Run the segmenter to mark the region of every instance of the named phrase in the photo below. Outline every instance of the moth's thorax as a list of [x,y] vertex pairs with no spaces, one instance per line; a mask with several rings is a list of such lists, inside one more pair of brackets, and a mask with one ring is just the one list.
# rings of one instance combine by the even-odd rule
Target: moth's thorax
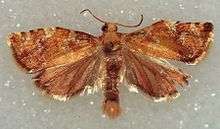
[[107,43],[103,44],[103,52],[106,54],[114,53],[120,50],[121,50],[122,47],[120,43],[118,42],[114,42],[108,41],[110,42],[105,42]]
[[103,35],[101,36],[102,40],[103,48],[103,52],[107,54],[107,53],[111,53],[121,49],[121,38],[120,33],[117,32],[117,26],[113,23],[104,23],[106,24],[102,27]]
[[119,41],[120,41],[120,37],[118,33],[117,32],[117,26],[113,23],[104,23],[106,24],[102,26],[103,35],[101,36],[102,38],[103,44],[109,43],[110,42],[114,42],[112,43]]

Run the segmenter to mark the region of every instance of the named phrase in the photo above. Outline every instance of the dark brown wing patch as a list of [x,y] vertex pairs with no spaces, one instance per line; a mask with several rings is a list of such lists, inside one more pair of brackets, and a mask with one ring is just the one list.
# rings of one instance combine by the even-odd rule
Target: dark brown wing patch
[[204,57],[204,56],[207,52],[208,48],[210,44],[213,39],[213,26],[212,24],[208,22],[204,23],[174,23],[167,21],[162,20],[162,21],[157,22],[150,26],[129,34],[125,36],[125,40],[128,46],[132,49],[142,53],[143,54],[155,57],[165,58],[166,59],[172,59],[182,61],[191,64],[195,64]]

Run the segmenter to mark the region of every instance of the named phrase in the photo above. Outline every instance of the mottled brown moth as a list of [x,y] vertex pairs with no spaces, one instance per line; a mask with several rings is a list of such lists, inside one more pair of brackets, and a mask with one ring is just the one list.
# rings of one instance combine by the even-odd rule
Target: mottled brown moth
[[196,64],[204,58],[213,39],[213,24],[209,22],[186,22],[174,22],[162,20],[144,28],[131,33],[121,33],[117,31],[117,26],[132,27],[137,27],[143,22],[143,15],[141,15],[141,20],[139,24],[131,26],[124,25],[118,23],[106,22],[92,14],[90,10],[86,9],[82,13],[86,11],[104,24],[102,27],[102,35],[96,37],[87,33],[58,27],[43,28],[32,30],[28,32],[21,32],[11,33],[8,38],[8,44],[11,48],[17,63],[29,73],[34,74],[33,78],[37,87],[49,95],[56,99],[64,101],[76,94],[87,92],[91,93],[100,88],[103,89],[105,99],[103,103],[103,112],[111,118],[116,118],[121,112],[119,94],[119,87],[123,81],[128,85],[135,87],[144,93],[150,96],[153,100],[157,101],[171,99],[177,97],[179,93],[176,88],[176,84],[183,86],[187,84],[187,80],[189,76],[171,65],[165,60],[169,59],[184,62],[190,64]]

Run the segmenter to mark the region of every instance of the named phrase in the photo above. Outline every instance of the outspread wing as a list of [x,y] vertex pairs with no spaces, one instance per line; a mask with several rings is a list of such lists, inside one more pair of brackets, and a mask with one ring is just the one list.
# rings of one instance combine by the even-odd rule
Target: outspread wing
[[9,36],[8,43],[12,50],[17,63],[26,70],[30,73],[35,73],[36,75],[34,78],[36,83],[39,88],[58,99],[65,100],[65,99],[82,90],[83,90],[86,85],[94,83],[94,78],[92,74],[92,70],[97,70],[99,57],[99,43],[98,38],[83,32],[75,31],[58,27],[53,28],[49,28],[32,30],[28,32],[23,32],[11,33]]
[[136,31],[132,33],[126,34],[124,39],[128,47],[145,55],[167,59],[171,59],[180,61],[191,64],[195,64],[204,57],[212,40],[213,40],[213,27],[212,23],[207,22],[205,23],[182,23],[178,22],[174,23],[167,21],[162,20],[160,21],[155,23],[150,26],[144,28],[140,30]]
[[62,100],[64,101],[75,94],[79,93],[84,90],[86,86],[94,86],[94,84],[97,78],[96,74],[97,74],[99,66],[100,59],[98,53],[97,53],[93,55],[82,59],[74,63],[58,67],[54,67],[43,70],[39,72],[38,73],[34,78],[37,86],[48,94],[53,96],[56,99]]
[[125,77],[128,84],[137,86],[140,90],[152,97],[157,101],[161,100],[161,98],[166,99],[170,98],[177,97],[178,93],[177,88],[176,90],[176,85],[182,85],[182,86],[188,83],[187,81],[188,75],[185,74],[180,70],[174,67],[165,61],[158,59],[150,57],[147,57],[137,53],[134,53],[128,49],[123,52],[125,61],[126,69]]

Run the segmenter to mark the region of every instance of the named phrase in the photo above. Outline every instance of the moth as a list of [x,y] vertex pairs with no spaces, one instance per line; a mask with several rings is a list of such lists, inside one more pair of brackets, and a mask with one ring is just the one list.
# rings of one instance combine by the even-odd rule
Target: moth
[[205,57],[210,44],[213,40],[213,24],[209,22],[173,22],[165,20],[161,20],[139,30],[129,33],[121,33],[117,31],[118,26],[129,27],[136,27],[140,26],[143,20],[143,15],[141,15],[141,21],[136,25],[125,25],[117,23],[107,22],[94,15],[89,9],[85,9],[80,13],[88,12],[96,19],[104,24],[101,29],[103,33],[97,37],[87,33],[58,27],[54,27],[35,29],[28,32],[18,32],[9,34],[8,39],[8,44],[12,50],[14,58],[19,65],[29,73],[33,75],[33,79],[37,87],[47,94],[58,100],[65,101],[72,96],[85,92],[92,93],[101,88],[104,94],[103,109],[103,113],[111,118],[115,118],[121,114],[120,100],[119,95],[119,86],[126,85],[135,87],[151,98],[155,101],[168,100],[176,98],[179,94],[176,88],[177,85],[184,86],[188,85],[188,80],[190,76],[179,69],[170,64],[167,60],[171,60],[180,61],[189,64],[196,64]]

